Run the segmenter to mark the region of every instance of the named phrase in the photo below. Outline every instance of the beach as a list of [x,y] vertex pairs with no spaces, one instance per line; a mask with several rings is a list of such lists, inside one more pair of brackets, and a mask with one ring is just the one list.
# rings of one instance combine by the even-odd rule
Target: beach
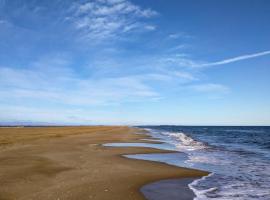
[[[140,147],[104,147],[103,144],[110,143],[140,142],[141,140],[149,138],[142,129],[120,126],[92,126],[87,127],[23,127],[13,128],[9,127],[0,129],[0,200],[10,200],[17,199],[21,200],[40,199],[78,199],[82,200],[87,199],[96,199],[100,200],[105,199],[125,200],[134,199],[146,199],[140,190],[143,186],[163,180],[190,178],[196,178],[207,175],[206,172],[184,168],[177,167],[157,162],[125,158],[121,155],[157,153],[168,153],[172,151]],[[187,187],[181,187],[183,192],[183,200],[188,189]],[[150,141],[144,141],[144,143],[154,143]]]

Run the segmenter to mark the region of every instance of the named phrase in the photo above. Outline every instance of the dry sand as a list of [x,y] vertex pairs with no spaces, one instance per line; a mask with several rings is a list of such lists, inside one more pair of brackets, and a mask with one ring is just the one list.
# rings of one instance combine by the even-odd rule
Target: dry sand
[[142,131],[138,129],[126,127],[100,127],[48,127],[26,128],[0,128],[0,200],[13,200],[17,199],[22,200],[67,200],[82,200],[86,199],[107,200],[128,200],[133,199],[139,200],[145,198],[140,192],[141,186],[153,182],[165,179],[189,177],[195,177],[206,175],[205,172],[175,167],[160,163],[147,161],[128,159],[121,156],[123,154],[154,153],[169,152],[155,149],[131,147],[125,148],[103,147],[101,144],[115,142],[138,142],[138,139],[147,138],[145,134],[134,134]]

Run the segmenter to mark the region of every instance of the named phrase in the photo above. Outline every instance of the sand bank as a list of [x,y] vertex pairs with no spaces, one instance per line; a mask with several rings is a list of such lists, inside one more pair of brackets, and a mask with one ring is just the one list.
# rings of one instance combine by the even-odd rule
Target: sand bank
[[78,199],[82,200],[86,199],[109,200],[139,200],[145,198],[140,191],[141,186],[160,180],[180,178],[195,177],[206,175],[205,172],[170,166],[165,164],[147,161],[130,159],[120,156],[124,154],[157,153],[167,152],[166,151],[148,148],[128,147],[115,148],[113,147],[104,147],[101,145],[105,143],[122,142],[136,142],[140,139],[148,137],[143,134],[134,134],[142,131],[134,128],[124,127],[101,126],[99,127],[50,127],[28,128],[0,128],[0,200],[16,199],[23,200],[36,200],[41,199],[47,200]]

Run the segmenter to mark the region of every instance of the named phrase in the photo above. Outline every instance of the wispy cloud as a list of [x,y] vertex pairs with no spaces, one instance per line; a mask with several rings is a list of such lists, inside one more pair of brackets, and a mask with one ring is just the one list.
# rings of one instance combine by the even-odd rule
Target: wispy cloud
[[186,81],[186,82],[191,81],[199,80],[192,74],[193,73],[182,71],[175,71],[171,72],[174,73],[172,74],[178,78],[180,78]]
[[[100,106],[116,104],[120,104],[124,102],[133,102],[150,100],[159,96],[158,93],[148,86],[141,80],[135,77],[125,77],[109,78],[90,80],[86,79],[84,80],[76,79],[73,77],[53,77],[59,79],[54,81],[50,79],[51,83],[39,77],[34,77],[35,82],[27,81],[28,76],[24,76],[20,82],[18,79],[16,84],[8,84],[9,80],[1,80],[1,84],[7,88],[1,88],[0,92],[0,96],[5,97],[1,100],[18,100],[18,99],[38,100],[44,102],[58,103],[64,105],[91,106]],[[21,72],[10,71],[8,75],[13,75]],[[43,88],[42,84],[47,86]]]
[[142,19],[147,19],[157,15],[157,12],[151,9],[144,9],[139,6],[134,4],[127,0],[95,0],[93,1],[86,1],[88,2],[74,4],[72,7],[72,13],[70,18],[76,29],[80,31],[83,36],[90,39],[103,40],[107,40],[113,38],[119,37],[125,33],[129,33],[133,31],[152,31],[156,29],[156,26],[147,23]]
[[69,67],[69,64],[65,58],[50,58],[50,60],[40,61],[35,62],[27,69],[19,69],[8,67],[0,67],[0,95],[3,101],[15,101],[21,99],[36,100],[40,100],[43,102],[49,102],[70,105],[86,106],[116,104],[120,104],[124,102],[150,101],[159,97],[159,94],[150,86],[145,82],[164,79],[164,77],[152,74],[143,76],[129,75],[120,75],[116,77],[84,77],[84,78],[77,76],[73,69]]
[[192,38],[192,36],[184,32],[179,32],[177,33],[172,33],[168,35],[168,39],[174,39],[172,40],[179,39],[187,39]]
[[213,62],[202,64],[197,64],[197,67],[205,67],[221,65],[232,63],[240,61],[249,59],[263,56],[268,55],[270,54],[270,51],[265,51],[261,52],[252,54],[243,55],[227,59],[215,62]]
[[0,25],[3,24],[7,23],[7,21],[5,20],[0,19]]
[[219,93],[219,94],[221,93],[225,94],[229,92],[230,91],[228,87],[220,84],[206,83],[208,84],[203,84],[191,85],[188,87],[196,91],[206,93],[215,93],[213,94]]
[[189,55],[183,54],[178,54],[171,56],[169,56],[164,58],[163,57],[161,62],[168,63],[168,64],[177,66],[182,67],[197,68],[201,68],[215,66],[228,64],[244,60],[250,59],[267,55],[270,55],[270,51],[265,51],[261,52],[252,54],[243,55],[214,62],[210,62],[200,61],[193,59],[190,58]]
[[190,45],[186,44],[179,44],[181,45],[177,45],[168,49],[168,52],[172,52],[177,51],[183,50],[182,51],[190,47]]

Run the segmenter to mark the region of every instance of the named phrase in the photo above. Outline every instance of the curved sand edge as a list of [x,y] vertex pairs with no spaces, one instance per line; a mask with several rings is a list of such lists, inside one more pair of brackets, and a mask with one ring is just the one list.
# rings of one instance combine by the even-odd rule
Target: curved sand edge
[[87,199],[96,199],[100,200],[111,199],[123,200],[136,199],[145,199],[139,191],[142,186],[159,180],[189,177],[198,177],[208,174],[201,171],[175,167],[160,163],[148,161],[128,159],[121,156],[123,154],[156,153],[169,152],[155,149],[131,147],[129,148],[102,147],[100,144],[118,142],[136,142],[140,139],[149,137],[143,134],[133,134],[141,130],[128,127],[117,127],[102,126],[98,127],[59,127],[25,128],[14,129],[10,128],[4,128],[0,129],[0,140],[6,137],[5,141],[9,141],[8,145],[0,146],[0,186],[0,199],[36,199],[34,200],[43,199],[78,199],[82,200]]

